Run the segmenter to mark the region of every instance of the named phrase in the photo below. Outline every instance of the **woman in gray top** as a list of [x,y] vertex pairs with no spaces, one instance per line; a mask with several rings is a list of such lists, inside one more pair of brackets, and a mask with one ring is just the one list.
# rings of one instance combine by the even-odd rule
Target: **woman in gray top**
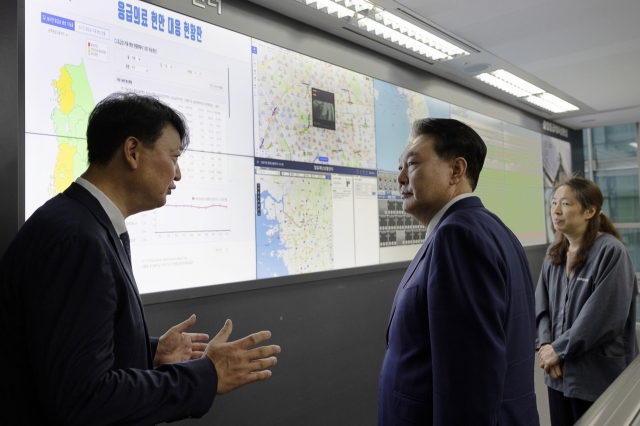
[[573,425],[590,406],[639,353],[635,330],[636,314],[635,299],[638,294],[635,269],[615,227],[602,212],[603,196],[597,185],[587,179],[576,177],[560,185],[554,191],[550,213],[556,233],[556,241],[548,250],[536,291],[536,303],[537,345],[540,357],[540,367],[545,370],[545,382],[548,387],[552,426]]

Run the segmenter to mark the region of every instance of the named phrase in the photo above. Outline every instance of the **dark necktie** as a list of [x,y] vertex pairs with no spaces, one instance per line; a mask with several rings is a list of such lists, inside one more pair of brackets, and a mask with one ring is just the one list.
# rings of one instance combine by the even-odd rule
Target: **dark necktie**
[[130,239],[127,231],[119,235],[121,240],[128,259],[131,265],[131,263]]

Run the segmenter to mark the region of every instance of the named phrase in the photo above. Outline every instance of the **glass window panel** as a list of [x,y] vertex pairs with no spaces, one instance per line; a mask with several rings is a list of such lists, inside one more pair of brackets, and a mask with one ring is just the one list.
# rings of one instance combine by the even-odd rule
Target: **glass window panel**
[[[603,211],[615,223],[633,223],[640,226],[640,203],[638,173],[638,159],[636,123],[619,125],[595,128],[591,129],[592,133],[592,154],[597,166],[594,176],[595,181],[601,189],[604,197]],[[636,272],[640,274],[640,228],[619,228],[620,234],[634,265]],[[640,323],[640,298],[636,299],[637,310],[636,319]],[[590,159],[585,158],[585,164]]]
[[593,157],[598,163],[599,167],[601,162],[606,163],[619,159],[627,159],[631,157],[637,157],[636,123],[629,123],[620,125],[592,128]]
[[600,188],[604,196],[603,211],[614,223],[619,223],[640,222],[640,203],[638,173],[637,169],[601,172],[596,172],[595,177],[595,182]]
[[[636,272],[640,272],[640,228],[618,228],[624,243],[635,267]],[[636,321],[640,323],[640,297],[636,297]]]
[[583,129],[582,134],[583,146],[583,150],[585,161],[588,161],[588,149],[589,151],[588,144],[588,133],[590,129]]
[[637,272],[640,272],[640,228],[617,228],[621,235],[622,240],[631,258]]

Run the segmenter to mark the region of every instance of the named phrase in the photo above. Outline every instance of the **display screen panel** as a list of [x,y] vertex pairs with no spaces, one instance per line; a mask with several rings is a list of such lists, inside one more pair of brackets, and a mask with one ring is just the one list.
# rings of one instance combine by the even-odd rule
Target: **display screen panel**
[[268,160],[256,158],[256,189],[257,279],[379,264],[377,225],[377,210],[376,172],[371,170],[332,166],[322,167],[328,171],[317,171],[317,166],[305,163]]
[[542,145],[544,185],[545,215],[547,242],[551,243],[555,241],[555,235],[550,213],[553,190],[556,186],[568,180],[573,176],[571,156],[571,146],[568,142],[546,135],[542,135]]
[[475,193],[479,196],[486,208],[498,215],[502,220],[515,234],[523,245],[543,244],[546,242],[544,216],[544,203],[542,181],[542,158],[541,135],[537,133],[458,106],[451,106],[451,117],[467,124],[479,134],[487,146],[487,154]]
[[86,127],[88,116],[97,102],[114,92],[120,91],[154,95],[186,116],[191,136],[190,150],[252,156],[252,117],[247,113],[252,107],[250,38],[149,4],[135,1],[71,2],[59,0],[47,1],[26,0],[25,5],[25,124],[27,152],[46,150],[47,154],[40,156],[27,156],[26,173],[26,216],[50,197],[65,190],[87,168]]
[[411,260],[425,239],[426,228],[415,219],[403,211],[401,198],[397,181],[400,156],[410,141],[412,124],[418,120],[430,117],[437,118],[450,118],[450,104],[414,91],[377,79],[374,82],[376,127],[376,143],[378,178],[378,203],[380,246],[380,262],[385,263]]
[[373,86],[373,78],[255,39],[253,44],[254,99],[255,111],[255,156],[261,158],[341,166],[375,170],[376,163]]
[[396,262],[413,259],[426,237],[426,228],[410,215],[403,211],[403,202],[399,191],[398,180],[399,172],[378,171],[378,208],[380,252],[380,263]]
[[179,160],[182,176],[163,207],[131,216],[126,221],[131,240],[132,264],[140,292],[144,293],[251,280],[256,278],[255,248],[253,180],[253,158],[249,157],[193,151],[186,151]]
[[375,98],[377,169],[385,171],[398,171],[398,159],[410,141],[411,126],[417,120],[430,117],[437,118],[451,118],[450,104],[422,94],[378,79],[374,80]]
[[252,110],[251,65],[251,38],[145,3],[134,1],[75,2],[27,0],[25,4],[25,141],[25,214],[26,218],[48,199],[64,190],[87,169],[86,127],[88,117],[97,102],[114,92],[132,92],[155,96],[185,116],[190,132],[191,144],[181,158],[182,179],[164,207],[129,217],[126,221],[131,238],[132,262],[139,288],[143,293],[255,279],[255,235],[253,215],[253,117],[245,112]]
[[524,246],[546,243],[544,196],[550,183],[570,172],[570,144],[419,93],[140,1],[71,2],[63,0],[25,0],[25,219],[47,200],[60,193],[87,169],[86,120],[96,104],[114,91],[153,95],[185,115],[192,141],[179,160],[182,177],[162,208],[133,215],[125,220],[131,239],[133,269],[141,294],[411,260],[426,238],[426,228],[403,210],[398,184],[398,159],[409,141],[412,122],[426,117],[455,118],[472,126],[489,146],[476,195],[511,228]]

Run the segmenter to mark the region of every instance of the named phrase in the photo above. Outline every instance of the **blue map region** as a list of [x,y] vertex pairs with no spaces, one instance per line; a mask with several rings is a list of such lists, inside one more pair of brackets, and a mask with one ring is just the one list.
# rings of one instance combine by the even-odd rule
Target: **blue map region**
[[401,95],[398,91],[396,86],[376,79],[374,82],[374,90],[378,91],[375,101],[376,145],[377,170],[397,171],[398,167],[398,159],[409,138],[410,132],[410,125],[409,118],[406,112],[409,107],[409,103],[406,97]]
[[[400,92],[398,86],[380,80],[374,79],[374,89],[377,93],[375,100],[376,140],[377,170],[398,171],[398,159],[409,140],[411,127],[408,111],[410,107],[407,97]],[[430,117],[445,118],[450,118],[450,103],[423,95],[426,102]]]
[[[261,215],[256,217],[256,235],[257,267],[257,279],[289,275],[288,270],[282,258],[278,256],[278,251],[283,249],[284,247],[280,239],[280,225],[277,219],[271,220],[267,218],[266,199],[271,198],[276,204],[282,204],[283,201],[275,199],[268,191],[261,191]],[[273,232],[268,235],[268,232],[277,227],[278,231]]]
[[451,104],[441,100],[424,95],[424,97],[427,103],[429,110],[429,116],[435,118],[451,118]]

